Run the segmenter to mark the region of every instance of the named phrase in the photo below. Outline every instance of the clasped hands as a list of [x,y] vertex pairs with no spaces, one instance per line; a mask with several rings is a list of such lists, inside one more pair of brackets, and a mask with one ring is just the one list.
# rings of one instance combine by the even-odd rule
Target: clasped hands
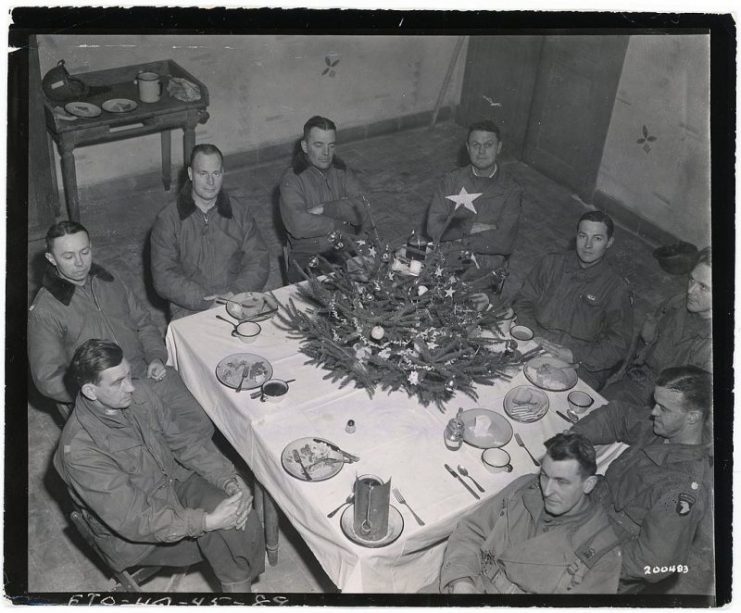
[[205,517],[205,531],[210,531],[222,529],[231,529],[244,530],[251,509],[253,497],[244,480],[240,476],[236,476],[227,483],[224,489],[228,497],[223,500],[209,513]]

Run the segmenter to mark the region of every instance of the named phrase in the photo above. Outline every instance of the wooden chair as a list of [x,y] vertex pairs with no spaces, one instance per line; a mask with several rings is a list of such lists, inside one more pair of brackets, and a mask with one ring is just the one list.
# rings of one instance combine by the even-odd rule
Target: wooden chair
[[[115,571],[106,564],[105,559],[98,547],[88,524],[83,515],[83,511],[76,509],[69,514],[72,523],[83,538],[103,562],[111,575],[116,579],[117,585],[110,591],[117,592],[143,592],[142,585],[162,570],[162,566],[142,566],[120,571]],[[173,574],[165,591],[168,592],[175,591],[183,577],[187,574],[189,567],[185,567],[181,570]]]

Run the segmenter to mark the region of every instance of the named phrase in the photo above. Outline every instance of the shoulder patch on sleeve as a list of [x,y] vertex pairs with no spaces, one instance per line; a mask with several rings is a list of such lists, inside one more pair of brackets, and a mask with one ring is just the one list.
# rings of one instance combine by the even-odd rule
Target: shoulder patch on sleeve
[[675,509],[677,514],[681,516],[688,515],[696,501],[696,499],[693,495],[686,493],[680,493],[678,497],[678,501]]
[[64,453],[70,453],[71,449],[71,447],[69,444],[65,444],[63,449]]

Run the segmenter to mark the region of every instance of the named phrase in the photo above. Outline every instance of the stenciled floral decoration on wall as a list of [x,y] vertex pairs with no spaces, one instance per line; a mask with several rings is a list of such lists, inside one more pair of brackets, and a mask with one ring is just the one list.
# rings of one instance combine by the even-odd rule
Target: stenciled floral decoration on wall
[[334,53],[330,53],[325,56],[325,62],[326,66],[322,73],[322,76],[327,75],[332,78],[335,77],[336,73],[335,67],[339,64],[340,60],[338,54]]
[[642,125],[642,138],[637,139],[636,143],[644,145],[642,148],[647,155],[651,151],[651,147],[649,143],[655,142],[657,139],[657,137],[649,135],[646,125]]

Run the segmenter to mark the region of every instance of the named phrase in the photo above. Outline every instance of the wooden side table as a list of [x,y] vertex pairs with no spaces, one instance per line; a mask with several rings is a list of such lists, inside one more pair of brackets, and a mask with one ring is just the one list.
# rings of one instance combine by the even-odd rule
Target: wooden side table
[[[159,132],[161,136],[162,179],[165,190],[169,192],[171,185],[171,129],[183,129],[183,153],[186,163],[195,144],[195,126],[208,120],[209,93],[207,87],[171,59],[74,75],[92,89],[90,95],[78,101],[102,106],[105,101],[117,98],[133,100],[139,105],[132,111],[121,113],[103,111],[98,117],[86,118],[79,117],[72,121],[61,119],[54,113],[54,107],[65,105],[45,98],[44,106],[47,129],[57,146],[60,155],[64,189],[69,219],[79,221],[79,203],[74,152],[77,147],[121,140]],[[162,80],[162,94],[159,102],[145,103],[139,100],[136,76],[140,71],[152,71],[160,75]],[[178,77],[186,79],[200,88],[201,97],[198,101],[184,102],[170,96],[167,91],[168,77]]]

